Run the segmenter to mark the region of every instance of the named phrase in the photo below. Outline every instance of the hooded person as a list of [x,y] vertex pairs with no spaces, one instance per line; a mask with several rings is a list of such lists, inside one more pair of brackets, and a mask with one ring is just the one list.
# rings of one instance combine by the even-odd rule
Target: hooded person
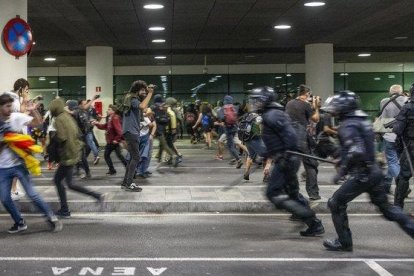
[[[62,181],[65,179],[67,184],[70,189],[95,198],[98,202],[103,203],[104,195],[92,191],[82,186],[79,186],[73,183],[72,173],[74,165],[78,163],[81,158],[82,150],[82,143],[80,140],[80,131],[74,119],[69,113],[65,111],[64,102],[60,99],[55,99],[50,103],[49,108],[51,115],[55,118],[54,125],[56,131],[55,135],[51,138],[51,143],[55,143],[55,150],[54,150],[57,160],[60,164],[54,176],[54,180],[58,193],[61,207],[56,214],[61,217],[67,218],[70,217],[70,211],[67,202],[66,191]],[[53,155],[51,152],[49,155]]]

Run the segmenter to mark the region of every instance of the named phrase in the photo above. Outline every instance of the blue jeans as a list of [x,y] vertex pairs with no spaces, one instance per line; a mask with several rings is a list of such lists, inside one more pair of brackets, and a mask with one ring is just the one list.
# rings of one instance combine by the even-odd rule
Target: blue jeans
[[225,132],[227,139],[227,146],[230,153],[233,157],[234,158],[238,160],[240,159],[239,153],[237,151],[233,139],[234,141],[234,137],[237,133],[237,128],[233,127],[225,127]]
[[10,214],[15,223],[19,223],[22,219],[21,215],[19,211],[16,207],[11,197],[11,188],[12,182],[15,177],[19,179],[27,195],[38,209],[47,217],[50,218],[55,215],[51,210],[48,205],[41,197],[36,191],[33,186],[29,173],[24,165],[19,165],[14,167],[8,168],[0,168],[0,199],[2,203],[5,208]]
[[257,155],[260,156],[264,156],[264,155],[266,152],[266,148],[261,138],[262,137],[256,137],[246,143],[249,155],[249,158],[254,159]]
[[93,134],[92,132],[88,132],[85,136],[85,140],[87,144],[91,150],[94,155],[95,158],[98,157],[98,150],[95,143],[93,138]]
[[140,153],[140,160],[137,166],[137,173],[143,175],[146,171],[147,173],[150,164],[152,151],[152,140],[150,140],[150,135],[140,136],[140,147],[139,145]]
[[387,161],[388,169],[387,174],[385,178],[384,184],[385,184],[386,191],[389,192],[393,178],[395,178],[399,175],[400,171],[400,165],[399,161],[395,147],[395,143],[387,141],[384,138],[385,154]]

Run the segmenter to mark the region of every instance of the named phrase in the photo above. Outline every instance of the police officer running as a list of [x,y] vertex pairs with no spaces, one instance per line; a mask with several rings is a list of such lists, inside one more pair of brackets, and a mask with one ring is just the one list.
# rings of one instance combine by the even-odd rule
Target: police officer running
[[375,159],[374,134],[371,124],[368,119],[368,115],[359,109],[357,97],[354,92],[348,91],[342,91],[338,94],[327,99],[322,109],[337,117],[341,122],[338,132],[338,136],[340,144],[340,160],[338,164],[339,168],[337,175],[333,178],[336,184],[343,176],[348,175],[347,179],[328,201],[328,205],[331,211],[333,221],[338,237],[337,239],[326,239],[323,244],[328,250],[335,251],[353,251],[352,234],[348,223],[347,210],[347,203],[352,201],[356,197],[365,192],[369,193],[372,203],[376,205],[387,219],[392,221],[396,221],[407,234],[414,238],[414,221],[402,211],[402,209],[389,203],[387,197],[384,185],[382,172]]
[[309,207],[309,203],[299,192],[299,184],[297,174],[300,164],[300,158],[286,153],[287,150],[296,151],[298,142],[296,133],[293,128],[288,115],[283,111],[283,107],[279,104],[275,102],[276,96],[272,87],[260,87],[252,90],[249,99],[251,107],[251,111],[261,114],[263,119],[262,138],[267,149],[264,157],[272,158],[275,164],[268,181],[267,196],[270,201],[279,209],[283,209],[291,213],[307,224],[308,229],[299,233],[303,236],[314,236],[324,234],[324,228],[320,220],[316,218],[315,212]]
[[396,188],[394,198],[394,204],[403,208],[405,199],[411,191],[409,188],[409,180],[413,175],[413,168],[412,166],[414,158],[413,159],[414,153],[414,82],[410,88],[410,99],[402,108],[397,116],[394,124],[393,125],[393,132],[397,135],[396,144],[397,152],[400,157],[400,172],[396,180]]

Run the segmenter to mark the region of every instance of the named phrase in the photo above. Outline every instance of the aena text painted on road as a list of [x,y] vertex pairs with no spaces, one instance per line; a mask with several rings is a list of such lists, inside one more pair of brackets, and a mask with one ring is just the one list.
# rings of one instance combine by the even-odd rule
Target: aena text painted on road
[[[127,276],[131,276],[135,275],[136,267],[114,267],[109,270],[102,267],[83,267],[78,270],[80,271],[76,271],[71,267],[52,267],[53,275],[91,275],[108,275]],[[146,268],[150,274],[156,276],[160,275],[168,269],[165,267],[160,268],[146,267]]]

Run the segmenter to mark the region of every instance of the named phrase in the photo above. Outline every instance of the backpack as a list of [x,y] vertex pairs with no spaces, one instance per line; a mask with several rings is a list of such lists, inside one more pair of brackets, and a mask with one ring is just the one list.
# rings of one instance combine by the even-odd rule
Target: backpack
[[185,121],[187,125],[192,125],[194,124],[196,120],[195,118],[195,114],[191,112],[187,112],[185,117]]
[[228,104],[223,106],[224,116],[224,121],[227,127],[228,126],[232,126],[236,124],[237,122],[237,113],[233,104]]
[[155,119],[156,123],[162,125],[166,125],[170,123],[170,118],[167,112],[163,110],[161,110],[158,106],[154,111]]
[[259,115],[251,113],[246,116],[243,116],[240,121],[238,127],[238,136],[241,141],[246,142],[250,141],[251,140],[255,137],[260,135],[260,126],[257,124],[256,119]]
[[201,123],[203,127],[207,127],[211,125],[211,115],[209,114],[205,114],[201,116],[203,117],[202,118]]

